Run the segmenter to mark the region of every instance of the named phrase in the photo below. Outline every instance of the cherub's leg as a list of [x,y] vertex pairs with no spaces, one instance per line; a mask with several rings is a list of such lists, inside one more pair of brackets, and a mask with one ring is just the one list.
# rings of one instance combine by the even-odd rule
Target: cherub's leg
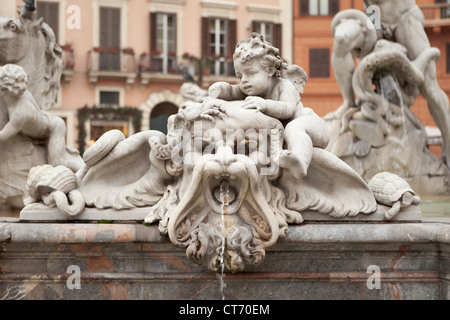
[[280,155],[279,166],[286,169],[289,169],[295,178],[300,179],[306,176],[308,168],[312,158],[313,146],[312,140],[306,132],[300,128],[293,126],[287,126],[284,132],[284,138],[287,144],[287,150],[283,150]]
[[295,177],[300,179],[307,174],[307,170],[312,159],[313,147],[324,148],[327,146],[329,139],[328,127],[322,118],[315,114],[313,110],[309,108],[303,108],[303,115],[291,121],[286,127],[284,133],[284,138],[288,148],[282,152],[280,156],[280,166],[284,168],[289,168]]
[[63,165],[69,168],[75,172],[84,164],[80,156],[76,154],[72,154],[67,150],[66,145],[65,136],[66,138],[66,129],[64,121],[60,118],[56,116],[49,116],[50,130],[50,136],[47,142],[47,158],[50,165],[55,166],[59,165]]

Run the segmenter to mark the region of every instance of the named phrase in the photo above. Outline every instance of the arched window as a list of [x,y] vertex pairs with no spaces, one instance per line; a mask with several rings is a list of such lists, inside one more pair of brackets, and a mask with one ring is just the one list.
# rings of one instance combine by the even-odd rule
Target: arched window
[[155,106],[150,115],[150,130],[158,130],[167,135],[167,123],[169,116],[178,112],[178,107],[170,102],[164,102]]

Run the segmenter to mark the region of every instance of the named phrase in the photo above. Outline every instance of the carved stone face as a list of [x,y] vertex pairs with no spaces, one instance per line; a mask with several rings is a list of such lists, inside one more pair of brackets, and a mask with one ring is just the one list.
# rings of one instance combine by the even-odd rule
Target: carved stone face
[[[223,119],[216,117],[215,121],[201,120],[187,126],[192,137],[191,148],[186,148],[182,166],[183,171],[173,188],[171,194],[161,200],[156,207],[169,207],[167,231],[172,242],[187,248],[187,257],[198,264],[204,264],[214,271],[219,267],[218,261],[223,245],[225,265],[232,270],[243,270],[245,263],[258,264],[263,261],[266,247],[274,244],[280,236],[284,235],[287,224],[276,216],[277,209],[272,207],[274,188],[270,182],[274,175],[264,174],[264,170],[275,165],[271,160],[274,144],[280,147],[282,142],[280,138],[282,127],[280,122],[259,112],[241,108],[242,101],[227,103]],[[169,203],[175,203],[174,207],[170,209]]]
[[265,94],[269,89],[271,85],[271,80],[273,73],[271,74],[268,72],[267,67],[263,67],[260,60],[261,58],[255,58],[255,59],[243,62],[239,59],[235,60],[234,63],[235,72],[237,77],[240,78],[239,88],[245,95],[250,96],[261,96]]

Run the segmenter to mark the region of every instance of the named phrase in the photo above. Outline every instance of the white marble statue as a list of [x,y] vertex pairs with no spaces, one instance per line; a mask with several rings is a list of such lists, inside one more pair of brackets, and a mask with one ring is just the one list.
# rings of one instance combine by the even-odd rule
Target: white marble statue
[[[82,219],[85,214],[92,220],[128,216],[130,212],[145,212],[144,222],[149,223],[159,222],[159,231],[168,236],[173,244],[186,248],[186,256],[195,263],[207,266],[210,270],[220,270],[220,260],[232,271],[242,270],[247,264],[257,265],[264,260],[266,249],[288,233],[288,224],[304,222],[304,215],[350,220],[376,215],[378,220],[393,219],[409,205],[417,207],[417,203],[398,203],[397,194],[391,196],[395,201],[376,202],[390,196],[391,188],[383,189],[378,199],[369,186],[354,170],[333,154],[325,150],[328,134],[327,127],[312,109],[302,107],[299,96],[308,77],[300,67],[283,64],[278,51],[257,34],[253,34],[238,45],[234,57],[240,82],[237,86],[219,81],[210,88],[209,95],[201,101],[188,101],[169,119],[167,136],[158,131],[144,131],[125,138],[120,131],[114,130],[107,132],[83,153],[84,165],[76,174],[76,185],[70,172],[66,171],[60,190],[46,178],[45,172],[55,176],[62,168],[35,169],[29,179],[27,205],[20,216],[29,219],[45,219],[57,212],[63,213],[53,219],[61,220]],[[396,208],[388,212],[391,206]]]
[[0,17],[0,121],[0,210],[13,210],[22,209],[24,205],[23,198],[29,170],[34,166],[46,164],[67,166],[74,171],[79,169],[83,162],[77,151],[67,148],[65,144],[65,125],[63,120],[51,114],[48,110],[55,104],[59,89],[62,66],[61,57],[63,52],[56,42],[55,36],[50,27],[37,17],[34,6],[27,5],[26,8],[19,7],[19,14],[17,18]]
[[[450,114],[448,97],[440,88],[436,80],[436,62],[441,54],[437,48],[431,48],[423,26],[424,20],[423,14],[414,1],[372,0],[367,3],[379,6],[381,30],[376,27],[365,13],[354,9],[340,11],[333,19],[331,28],[334,38],[332,61],[334,72],[343,97],[343,104],[336,110],[325,117],[330,128],[330,141],[328,149],[348,163],[367,181],[376,173],[382,171],[392,171],[405,178],[422,192],[435,193],[447,193],[448,161],[450,157]],[[431,114],[441,132],[443,140],[441,160],[434,156],[427,148],[427,135],[424,127],[410,109],[419,93],[425,97]],[[441,178],[433,178],[428,182],[426,176]],[[358,58],[358,64],[354,64],[354,57]]]
[[69,168],[73,171],[77,171],[82,166],[82,160],[77,151],[67,148],[65,140],[66,132],[65,122],[59,117],[48,111],[41,110],[38,105],[32,94],[27,90],[28,76],[20,66],[12,64],[8,64],[0,67],[0,96],[7,105],[8,115],[8,121],[0,131],[0,143],[9,140],[20,134],[31,138],[38,141],[46,141],[47,160],[49,164],[54,166],[63,165]]

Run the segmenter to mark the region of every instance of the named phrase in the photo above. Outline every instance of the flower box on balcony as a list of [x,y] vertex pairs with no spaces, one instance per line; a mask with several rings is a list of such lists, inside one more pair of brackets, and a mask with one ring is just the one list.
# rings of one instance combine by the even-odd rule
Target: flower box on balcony
[[108,51],[109,54],[118,54],[120,52],[119,48],[113,47],[111,48],[109,48]]
[[133,55],[135,54],[133,49],[131,48],[125,48],[121,51],[125,54]]
[[65,44],[67,45],[62,45],[61,48],[63,51],[72,51],[73,49],[72,50],[72,45],[70,44]]
[[99,53],[104,53],[105,49],[104,47],[94,47],[93,50],[94,52]]

